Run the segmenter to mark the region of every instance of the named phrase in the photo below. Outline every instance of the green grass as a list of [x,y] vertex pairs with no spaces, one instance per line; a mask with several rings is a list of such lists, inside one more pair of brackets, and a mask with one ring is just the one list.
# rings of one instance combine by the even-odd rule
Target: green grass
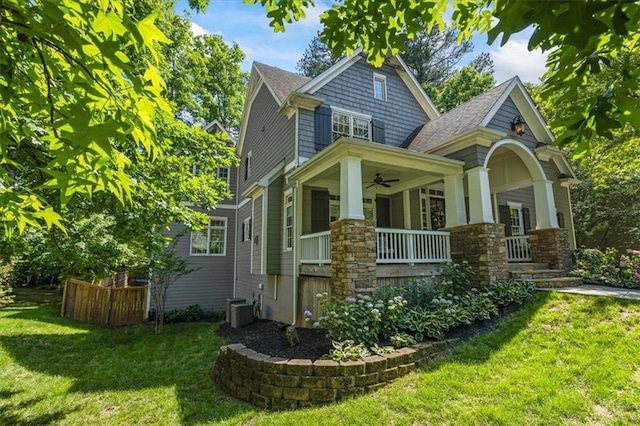
[[38,292],[19,290],[17,300],[21,306],[0,310],[0,424],[257,424],[326,425],[335,424],[368,425],[372,424],[539,425],[632,425],[640,423],[640,303],[610,298],[594,298],[554,293],[539,293],[532,302],[503,322],[493,334],[476,338],[453,349],[427,368],[404,377],[374,394],[323,407],[278,413],[265,412],[234,400],[217,391],[209,377],[217,349],[223,343],[215,334],[217,325],[209,323],[167,325],[163,336],[155,336],[151,326],[116,328],[88,325],[60,318],[58,305],[50,294],[41,301]]

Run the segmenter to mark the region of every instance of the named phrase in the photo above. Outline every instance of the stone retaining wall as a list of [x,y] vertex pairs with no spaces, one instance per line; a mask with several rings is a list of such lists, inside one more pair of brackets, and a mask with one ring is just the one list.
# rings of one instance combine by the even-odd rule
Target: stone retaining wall
[[328,360],[289,359],[273,357],[259,353],[240,344],[233,344],[221,347],[213,371],[214,380],[226,392],[240,399],[265,409],[292,409],[314,405],[324,404],[371,392],[408,373],[447,347],[452,341],[423,343],[400,349],[393,353],[380,356],[374,355],[358,361],[339,362]]

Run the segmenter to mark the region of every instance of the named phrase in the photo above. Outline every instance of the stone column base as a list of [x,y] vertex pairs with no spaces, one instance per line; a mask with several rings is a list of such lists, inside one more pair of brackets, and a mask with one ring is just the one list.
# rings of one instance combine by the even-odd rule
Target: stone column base
[[459,226],[445,229],[450,232],[451,254],[453,262],[458,263],[467,262],[475,274],[469,279],[474,286],[484,286],[508,279],[508,268],[505,241],[504,224],[487,223],[476,224]]
[[529,238],[531,250],[531,255],[533,263],[547,263],[551,269],[557,269],[566,271],[570,269],[572,265],[571,251],[569,239],[569,234],[566,229],[553,228],[549,229],[529,230]]
[[374,288],[376,281],[376,244],[375,221],[371,220],[347,219],[334,221],[331,225],[331,283],[333,297],[343,297],[355,293],[358,288]]

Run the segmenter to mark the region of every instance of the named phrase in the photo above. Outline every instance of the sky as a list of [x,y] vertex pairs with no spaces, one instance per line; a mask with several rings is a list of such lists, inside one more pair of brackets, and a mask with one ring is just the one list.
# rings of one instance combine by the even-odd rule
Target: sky
[[[197,34],[209,33],[221,35],[227,43],[237,43],[247,56],[242,65],[243,71],[249,71],[253,60],[295,72],[295,66],[316,33],[322,29],[319,19],[320,14],[332,4],[330,0],[315,0],[315,8],[308,10],[306,19],[289,25],[284,33],[275,33],[270,26],[265,10],[259,5],[244,4],[242,0],[211,0],[205,15],[190,12],[193,32]],[[497,41],[491,47],[487,43],[487,35],[473,36],[474,52],[468,54],[460,64],[465,65],[481,52],[489,52],[494,63],[494,75],[498,84],[516,75],[523,81],[537,83],[544,72],[546,56],[540,51],[528,52],[527,43],[531,32],[527,31],[511,38],[505,46],[501,47]],[[180,15],[188,8],[186,0],[181,0],[175,8]]]

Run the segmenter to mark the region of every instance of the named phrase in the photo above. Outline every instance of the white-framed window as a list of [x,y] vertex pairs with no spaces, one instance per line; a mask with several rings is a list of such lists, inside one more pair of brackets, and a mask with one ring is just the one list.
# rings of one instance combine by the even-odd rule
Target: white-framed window
[[421,188],[420,191],[421,215],[421,224],[423,230],[437,230],[446,227],[446,214],[444,192],[443,190],[430,188]]
[[245,159],[244,179],[247,180],[251,175],[251,165],[252,155],[252,151],[249,151],[246,156]]
[[228,185],[229,181],[229,177],[230,171],[229,167],[219,167],[221,168],[217,168],[216,173],[217,178],[221,180],[224,180]]
[[244,219],[243,223],[242,234],[242,242],[251,241],[252,235],[252,220],[249,216],[249,218]]
[[373,73],[373,86],[374,98],[378,100],[387,101],[387,93],[386,76],[381,74]]
[[332,128],[333,140],[335,140],[341,136],[353,137],[354,138],[366,140],[371,140],[371,117],[364,115],[358,114],[343,110],[332,108]]
[[520,203],[508,202],[510,216],[511,228],[511,236],[517,236],[524,235],[524,222],[522,206]]
[[204,230],[191,232],[190,249],[190,255],[195,256],[226,256],[227,218],[221,217],[210,217],[208,225]]
[[293,243],[293,195],[291,190],[284,193],[284,202],[283,241],[283,250],[288,251],[292,249]]

